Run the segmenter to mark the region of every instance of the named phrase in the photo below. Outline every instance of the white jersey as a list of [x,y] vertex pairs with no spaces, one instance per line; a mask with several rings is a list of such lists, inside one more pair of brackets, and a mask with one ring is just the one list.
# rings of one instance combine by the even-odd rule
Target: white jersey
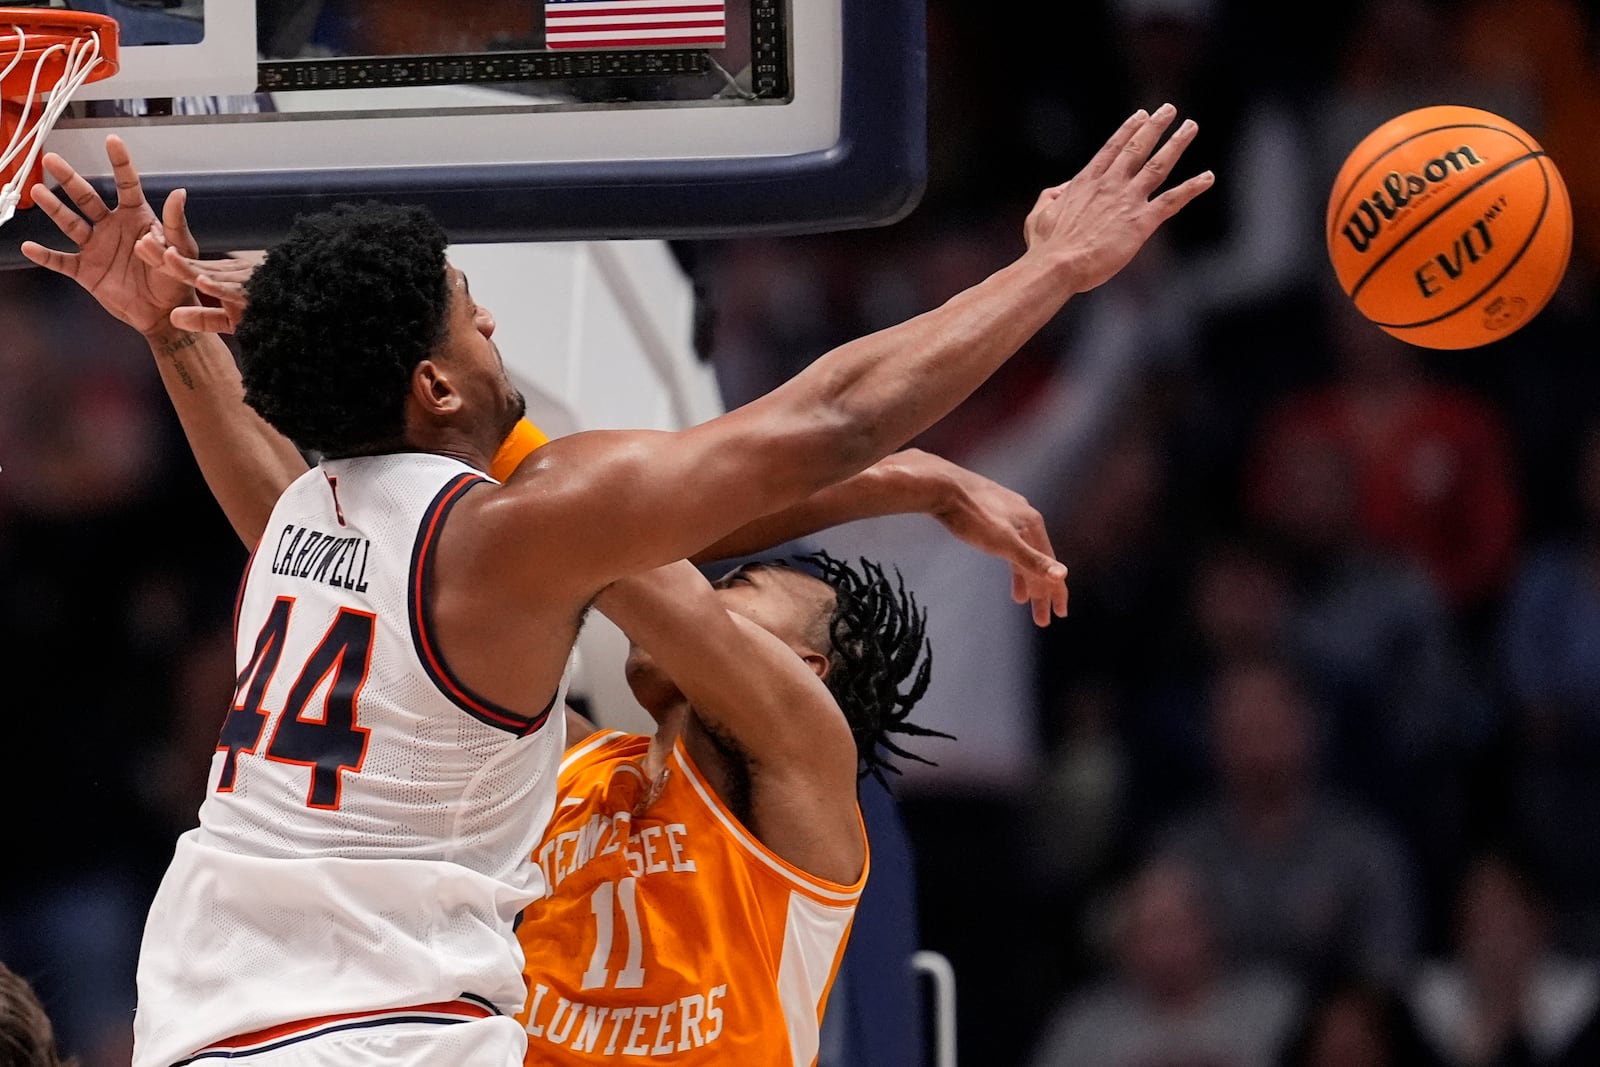
[[281,497],[247,569],[234,621],[238,686],[222,727],[198,827],[182,836],[147,918],[139,965],[134,1067],[167,1067],[221,1041],[317,1019],[461,1001],[512,1015],[523,1003],[522,953],[512,930],[518,911],[545,891],[542,870],[531,858],[552,814],[565,733],[562,704],[567,679],[532,722],[477,696],[454,676],[434,644],[429,593],[435,543],[453,505],[485,476],[447,456],[411,453],[322,462],[295,481]]

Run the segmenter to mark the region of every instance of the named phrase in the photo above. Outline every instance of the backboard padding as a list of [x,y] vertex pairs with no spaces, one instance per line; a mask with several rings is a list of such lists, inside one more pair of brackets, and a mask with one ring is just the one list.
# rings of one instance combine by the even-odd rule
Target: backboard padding
[[[108,193],[111,185],[103,170],[103,135],[114,130],[129,141],[154,201],[180,186],[189,190],[193,225],[208,250],[267,247],[283,236],[296,215],[355,198],[419,204],[431,209],[455,240],[464,243],[622,239],[691,239],[812,233],[893,223],[914,208],[925,186],[926,169],[924,12],[921,0],[795,0],[798,25],[813,17],[811,3],[839,4],[837,68],[808,74],[809,47],[797,42],[795,100],[803,106],[823,92],[838,121],[786,139],[780,134],[793,104],[776,103],[727,110],[687,107],[661,112],[634,126],[640,143],[668,123],[748,123],[729,138],[738,154],[665,157],[670,137],[639,158],[614,158],[631,147],[596,139],[615,110],[604,105],[543,113],[508,139],[509,121],[477,113],[446,122],[463,133],[430,139],[372,134],[373,123],[353,116],[351,136],[337,139],[348,159],[325,153],[310,166],[296,166],[288,117],[234,124],[203,115],[149,126],[111,121],[58,130],[49,142]],[[23,265],[16,247],[25,239],[61,246],[53,226],[39,212],[25,212],[0,231],[0,266]],[[544,158],[494,163],[492,150],[508,144],[535,144]],[[273,162],[251,168],[240,165],[254,153],[265,153]]]

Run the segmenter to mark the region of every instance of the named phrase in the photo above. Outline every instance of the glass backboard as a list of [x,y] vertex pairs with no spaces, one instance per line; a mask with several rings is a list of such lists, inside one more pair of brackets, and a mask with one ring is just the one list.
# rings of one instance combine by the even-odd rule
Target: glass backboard
[[[181,186],[190,190],[191,217],[209,249],[259,248],[278,240],[296,214],[341,200],[370,198],[425,204],[460,242],[716,237],[803,233],[887,224],[913,209],[925,184],[925,48],[922,0],[273,0],[51,0],[57,6],[109,14],[120,22],[121,70],[81,89],[45,144],[107,190],[110,185],[102,142],[111,131],[126,139],[154,197]],[[22,240],[53,242],[53,226],[36,210],[23,210],[0,231],[0,265],[19,265]]]

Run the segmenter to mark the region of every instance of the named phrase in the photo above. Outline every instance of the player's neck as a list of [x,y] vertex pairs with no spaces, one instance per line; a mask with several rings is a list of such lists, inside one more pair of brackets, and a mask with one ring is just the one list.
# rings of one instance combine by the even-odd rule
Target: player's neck
[[406,418],[405,444],[410,450],[440,455],[455,459],[477,470],[488,472],[504,435],[498,434],[491,427],[479,427],[476,420],[446,421],[419,415],[414,408]]
[[452,458],[478,471],[489,472],[491,464],[491,456],[480,448],[467,444],[451,442],[432,447],[419,447],[417,450]]
[[744,824],[749,819],[750,778],[747,760],[731,738],[713,733],[697,716],[690,716],[684,730],[682,740],[687,753],[702,777],[725,807]]

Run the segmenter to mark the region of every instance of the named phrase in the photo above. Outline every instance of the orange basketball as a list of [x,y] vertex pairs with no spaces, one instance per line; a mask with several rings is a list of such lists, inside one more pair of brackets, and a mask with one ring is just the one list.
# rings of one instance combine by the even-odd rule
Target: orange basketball
[[1555,165],[1527,132],[1500,116],[1474,108],[1447,105],[1420,108],[1392,118],[1363,139],[1348,156],[1333,184],[1326,219],[1327,248],[1339,282],[1361,313],[1389,333],[1418,346],[1439,349],[1470,349],[1504,338],[1531,320],[1553,296],[1566,270],[1573,238],[1572,210],[1566,187]]

